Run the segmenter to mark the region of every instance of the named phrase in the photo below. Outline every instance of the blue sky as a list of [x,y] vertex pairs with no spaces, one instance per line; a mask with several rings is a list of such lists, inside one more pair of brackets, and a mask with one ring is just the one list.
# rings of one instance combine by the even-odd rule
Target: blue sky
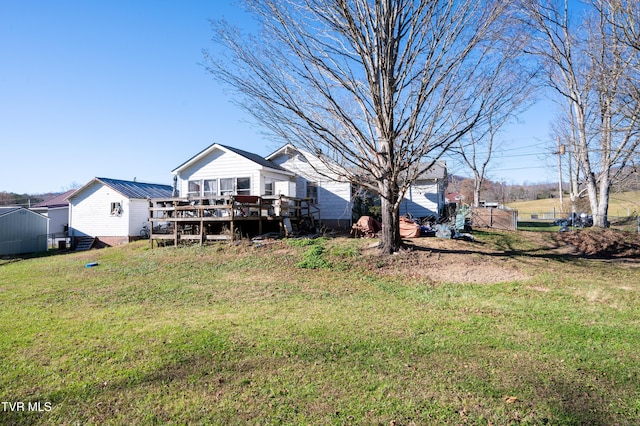
[[[0,191],[32,194],[63,190],[75,185],[82,185],[96,176],[171,184],[171,170],[212,143],[217,142],[265,155],[277,148],[277,144],[264,138],[246,113],[232,104],[232,95],[204,71],[202,50],[211,47],[210,19],[224,18],[240,25],[249,18],[231,1],[31,1],[0,0],[0,174]],[[507,148],[490,173],[491,178],[515,183],[555,181],[554,161],[542,159],[549,140],[549,104],[534,107],[520,118],[521,124],[511,126],[503,137]],[[453,173],[464,174],[464,169],[454,168]]]

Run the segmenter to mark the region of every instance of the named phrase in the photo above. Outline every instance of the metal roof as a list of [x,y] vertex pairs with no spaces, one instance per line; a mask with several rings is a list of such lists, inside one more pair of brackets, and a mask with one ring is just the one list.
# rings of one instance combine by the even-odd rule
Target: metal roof
[[0,217],[13,213],[13,212],[23,210],[21,211],[29,212],[29,214],[31,214],[48,220],[49,219],[45,216],[41,215],[41,214],[24,207],[18,206],[4,206],[0,207]]
[[80,193],[94,182],[98,182],[109,187],[124,196],[130,199],[163,198],[171,197],[174,189],[169,185],[147,183],[130,181],[107,178],[97,177],[88,183],[68,197],[68,199],[74,198],[76,194]]
[[22,207],[18,207],[14,206],[6,207],[2,206],[4,207],[0,207],[0,216],[2,216],[10,213],[14,211],[22,209]]
[[173,188],[169,185],[156,184],[119,180],[107,178],[102,178],[98,177],[96,179],[128,198],[133,199],[157,198],[170,197],[172,196]]
[[64,193],[63,193],[44,201],[35,204],[31,208],[45,208],[64,207],[69,205],[67,198],[76,190],[70,190]]

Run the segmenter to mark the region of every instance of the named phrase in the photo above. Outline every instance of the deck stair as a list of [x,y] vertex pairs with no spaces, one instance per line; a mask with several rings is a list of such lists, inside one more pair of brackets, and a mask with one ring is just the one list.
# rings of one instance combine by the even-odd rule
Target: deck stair
[[91,249],[95,241],[95,237],[80,237],[76,238],[76,246],[75,251],[86,251]]

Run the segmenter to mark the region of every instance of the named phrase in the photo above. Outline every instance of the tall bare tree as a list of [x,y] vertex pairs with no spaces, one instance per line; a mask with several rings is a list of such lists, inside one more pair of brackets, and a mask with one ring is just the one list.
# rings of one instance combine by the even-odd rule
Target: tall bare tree
[[223,22],[213,22],[214,41],[221,49],[207,54],[208,70],[217,78],[227,83],[241,95],[239,103],[272,133],[287,141],[316,153],[332,171],[377,193],[381,196],[383,226],[381,248],[386,254],[396,251],[403,245],[399,233],[399,208],[408,186],[459,139],[482,120],[485,106],[474,95],[474,88],[468,84],[481,69],[485,58],[480,43],[493,38],[506,28],[505,3],[501,1],[449,0],[246,0],[246,6],[260,24],[261,32],[257,38],[247,35]]
[[633,66],[637,53],[630,47],[622,43],[615,35],[615,27],[608,18],[605,1],[599,1],[600,9],[591,7],[589,13],[575,23],[570,22],[569,0],[523,0],[528,21],[538,38],[538,44],[534,51],[542,60],[546,68],[550,86],[571,106],[575,142],[572,151],[583,178],[595,226],[607,227],[609,196],[612,185],[623,173],[630,160],[638,155],[640,140],[637,135],[640,110],[640,100],[633,95],[635,89],[629,79],[636,73]]

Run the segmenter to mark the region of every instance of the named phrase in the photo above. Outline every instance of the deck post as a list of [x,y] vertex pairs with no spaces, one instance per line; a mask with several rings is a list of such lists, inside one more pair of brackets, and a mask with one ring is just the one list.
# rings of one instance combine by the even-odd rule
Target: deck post
[[153,206],[153,202],[149,200],[148,205],[149,203],[149,215],[148,219],[149,225],[149,236],[150,248],[152,251],[153,247],[153,210],[151,210]]
[[232,195],[231,198],[231,202],[230,207],[231,205],[230,212],[230,241],[234,241],[235,232],[234,225],[235,205],[235,199]]
[[178,214],[177,209],[178,203],[175,199],[173,202],[175,215],[174,230],[174,247],[178,247]]

